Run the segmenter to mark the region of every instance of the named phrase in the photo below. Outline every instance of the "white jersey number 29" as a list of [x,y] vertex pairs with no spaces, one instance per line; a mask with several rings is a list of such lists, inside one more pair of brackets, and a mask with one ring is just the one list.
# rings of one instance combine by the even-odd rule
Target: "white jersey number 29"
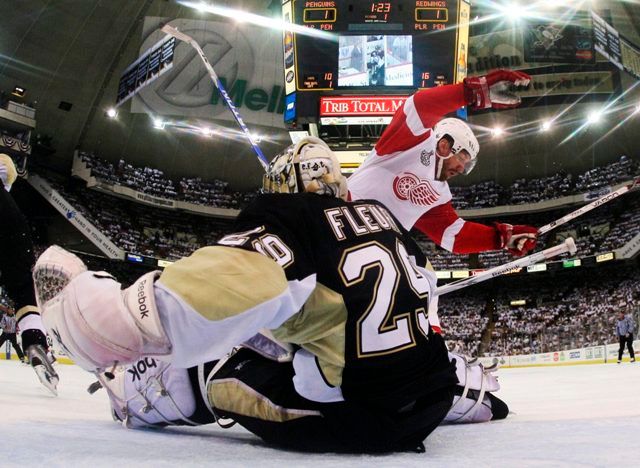
[[357,338],[359,357],[376,356],[393,353],[416,345],[415,336],[410,315],[415,314],[419,332],[428,337],[429,326],[425,307],[399,314],[393,314],[394,303],[400,278],[404,273],[414,293],[427,304],[431,286],[428,278],[419,271],[411,261],[403,244],[398,241],[395,254],[375,241],[346,250],[339,267],[344,284],[348,287],[363,281],[368,270],[374,269],[378,271],[371,302],[358,321]]

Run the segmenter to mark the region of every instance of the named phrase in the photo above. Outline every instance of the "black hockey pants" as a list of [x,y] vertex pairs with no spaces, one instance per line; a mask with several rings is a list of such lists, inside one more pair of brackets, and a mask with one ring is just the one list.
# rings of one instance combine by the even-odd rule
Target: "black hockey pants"
[[630,333],[628,337],[620,336],[619,339],[619,343],[620,345],[618,355],[618,361],[622,360],[625,344],[626,344],[631,359],[634,359],[633,339],[633,335]]

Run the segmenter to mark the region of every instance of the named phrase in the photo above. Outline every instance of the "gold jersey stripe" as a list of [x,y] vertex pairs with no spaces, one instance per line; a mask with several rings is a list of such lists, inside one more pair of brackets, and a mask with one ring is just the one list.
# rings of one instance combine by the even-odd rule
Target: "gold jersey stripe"
[[39,310],[37,307],[30,305],[26,305],[28,306],[24,306],[17,311],[16,316],[16,321],[19,322],[21,318],[25,315],[29,313],[37,313],[39,316]]
[[240,314],[282,294],[288,286],[284,271],[271,259],[259,253],[236,248],[220,246],[211,246],[196,250],[193,254],[170,265],[163,272],[159,280],[165,286],[176,294],[202,316],[211,321],[221,320]]
[[255,418],[266,421],[281,422],[289,421],[309,416],[321,416],[319,412],[311,410],[295,409],[290,409],[277,405],[266,397],[237,379],[230,378],[211,381],[208,385],[207,391],[209,402],[213,407],[223,412],[231,412],[237,414]]
[[301,311],[293,316],[272,332],[274,336],[278,341],[297,344],[316,356],[323,374],[328,383],[334,386],[340,386],[345,362],[345,328],[347,317],[347,310],[342,295],[317,282],[316,287]]

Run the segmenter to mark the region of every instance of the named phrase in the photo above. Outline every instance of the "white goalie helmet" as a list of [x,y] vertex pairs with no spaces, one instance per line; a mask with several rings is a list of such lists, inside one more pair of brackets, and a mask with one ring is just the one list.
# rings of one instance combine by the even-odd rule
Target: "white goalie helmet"
[[434,127],[434,133],[437,143],[442,138],[447,136],[452,140],[451,155],[442,159],[447,159],[452,156],[458,154],[463,150],[467,152],[469,156],[465,162],[464,171],[465,175],[470,173],[476,165],[479,149],[479,145],[478,141],[470,127],[462,120],[455,118],[445,118],[438,122]]
[[309,136],[304,138],[294,145],[289,146],[272,160],[263,179],[263,191],[269,193],[288,193],[309,192],[346,199],[347,193],[346,179],[341,173],[340,164],[335,155],[325,142],[318,138]]

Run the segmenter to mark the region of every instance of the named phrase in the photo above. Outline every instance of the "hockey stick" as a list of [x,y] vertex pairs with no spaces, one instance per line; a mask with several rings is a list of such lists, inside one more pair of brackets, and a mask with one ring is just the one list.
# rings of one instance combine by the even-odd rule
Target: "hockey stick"
[[554,221],[539,228],[538,235],[544,234],[559,226],[568,222],[624,194],[631,190],[640,184],[640,177],[636,177],[632,182],[580,208]]
[[238,110],[231,99],[223,85],[203,51],[197,42],[191,37],[179,31],[170,25],[166,24],[160,29],[164,32],[174,37],[179,40],[186,42],[194,48],[204,63],[210,77],[231,111],[236,121],[247,138],[257,156],[260,163],[266,171],[268,167],[269,162],[253,139],[248,128],[240,115]]
[[436,293],[438,296],[452,292],[504,274],[514,269],[532,265],[567,252],[574,256],[577,251],[574,239],[569,237],[562,243],[531,255],[513,261],[500,266],[494,267],[484,271],[474,276],[447,284],[436,289]]

